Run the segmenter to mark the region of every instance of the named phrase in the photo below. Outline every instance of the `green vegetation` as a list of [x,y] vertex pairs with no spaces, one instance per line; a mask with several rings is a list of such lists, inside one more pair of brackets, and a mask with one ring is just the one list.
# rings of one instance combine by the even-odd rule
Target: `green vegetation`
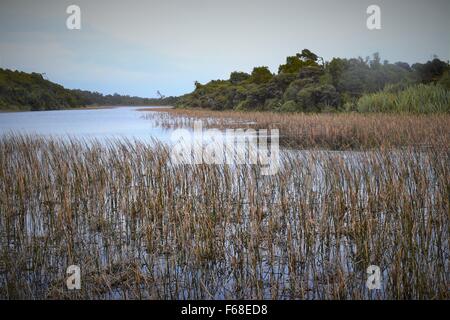
[[176,102],[176,98],[170,97],[159,99],[152,99],[136,97],[124,96],[116,94],[112,95],[103,95],[97,92],[84,91],[80,90],[70,90],[43,78],[42,74],[36,73],[28,73],[3,69],[0,68],[0,110],[49,110],[80,107],[92,105],[171,105]]
[[22,109],[41,110],[48,109],[69,108],[78,107],[83,105],[79,96],[61,86],[44,79],[41,74],[35,73],[30,74],[22,72],[0,69],[0,109]]
[[[392,64],[387,61],[382,62],[378,53],[374,54],[372,58],[343,59],[335,58],[328,62],[306,49],[300,53],[287,58],[285,64],[279,65],[278,74],[272,74],[267,67],[255,67],[251,74],[243,72],[232,72],[229,80],[215,80],[205,84],[196,83],[194,92],[180,97],[177,107],[202,108],[217,110],[247,110],[301,112],[332,112],[348,110],[365,111],[378,111],[448,112],[448,94],[450,87],[449,73],[450,65],[436,58],[424,64],[417,63],[411,66],[403,61]],[[383,109],[365,105],[371,100],[380,99],[387,91],[391,95],[385,100],[396,100],[393,104],[385,104]],[[404,105],[412,101],[410,106]],[[373,94],[381,92],[379,96]],[[424,100],[429,97],[433,100]]]
[[403,90],[397,90],[397,87],[392,85],[386,86],[384,90],[373,94],[367,94],[360,98],[357,103],[357,111],[362,112],[397,112],[420,113],[429,113],[450,112],[450,90],[438,85],[428,85],[420,84],[418,85],[410,86]]
[[[170,145],[123,140],[62,139],[36,136],[4,135],[0,142],[0,299],[7,299],[332,299],[449,299],[449,166],[450,162],[449,65],[437,59],[418,65],[380,63],[378,54],[372,59],[334,59],[327,63],[307,49],[288,59],[274,76],[267,67],[257,67],[250,73],[232,72],[229,80],[217,80],[204,84],[197,83],[194,93],[182,97],[177,105],[204,109],[162,108],[145,116],[161,127],[174,128],[192,125],[198,119],[204,120],[205,127],[224,129],[234,128],[279,129],[281,147],[280,170],[271,176],[262,176],[261,167],[250,163],[214,165],[199,164],[181,165],[172,162]],[[93,104],[173,104],[177,98],[146,99],[66,89],[44,79],[42,75],[0,70],[0,106],[37,110]],[[82,268],[82,290],[69,291],[65,288],[66,268],[74,263]],[[366,288],[367,266],[380,265],[382,277],[380,290],[371,291]],[[306,113],[297,111],[342,111],[360,111],[362,113]]]
[[40,74],[0,69],[0,109],[35,110],[45,110],[80,107],[92,105],[173,105],[186,108],[202,108],[216,110],[230,110],[290,112],[327,112],[348,111],[371,112],[413,112],[428,113],[449,111],[450,71],[450,64],[436,58],[423,64],[417,63],[411,66],[404,62],[390,63],[386,61],[382,62],[377,52],[372,57],[351,59],[334,58],[328,62],[305,48],[301,53],[288,57],[285,64],[280,65],[277,74],[273,74],[266,66],[255,67],[251,73],[233,71],[228,80],[214,80],[204,84],[195,81],[195,91],[180,97],[162,97],[154,99],[118,95],[103,95],[99,93],[79,90],[70,90],[47,80]]
[[192,128],[197,120],[201,120],[204,127],[224,130],[232,128],[259,129],[278,129],[280,133],[280,144],[284,147],[303,150],[317,148],[329,150],[359,150],[363,151],[389,148],[400,149],[412,146],[428,146],[438,142],[445,146],[450,140],[450,114],[417,114],[395,113],[292,113],[247,111],[194,109],[172,108],[161,108],[147,113],[144,117],[154,122],[157,126],[168,129],[185,128]]

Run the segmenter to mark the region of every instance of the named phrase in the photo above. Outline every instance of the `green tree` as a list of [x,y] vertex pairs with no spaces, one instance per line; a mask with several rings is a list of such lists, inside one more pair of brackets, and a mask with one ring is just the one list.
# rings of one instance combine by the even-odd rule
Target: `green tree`
[[243,72],[239,72],[235,71],[230,74],[230,82],[233,84],[238,84],[250,78],[250,75],[247,73]]
[[273,76],[273,75],[270,71],[267,66],[262,66],[260,67],[255,67],[252,72],[251,77],[251,82],[256,84],[260,84],[265,83],[271,80]]
[[346,61],[343,59],[338,58],[334,58],[327,64],[326,69],[329,74],[330,74],[332,83],[335,87],[337,87],[340,80],[342,74],[346,68],[347,66]]
[[303,49],[301,53],[296,55],[304,61],[314,62],[315,63],[318,61],[319,57],[308,49]]
[[412,67],[417,73],[419,77],[421,82],[426,84],[433,82],[435,83],[441,79],[445,72],[450,70],[449,63],[442,61],[436,58],[424,64],[418,63],[414,64]]

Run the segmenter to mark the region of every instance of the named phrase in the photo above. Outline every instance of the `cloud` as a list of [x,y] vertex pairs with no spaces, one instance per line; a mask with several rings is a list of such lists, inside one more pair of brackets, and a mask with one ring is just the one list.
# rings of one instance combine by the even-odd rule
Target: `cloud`
[[234,70],[250,71],[254,66],[265,65],[275,71],[288,55],[292,55],[306,47],[327,59],[337,56],[344,57],[366,56],[378,51],[385,60],[410,62],[424,61],[436,54],[445,59],[450,59],[448,32],[450,4],[447,0],[419,0],[377,1],[382,10],[382,31],[371,32],[365,27],[366,9],[372,0],[319,0],[314,2],[297,0],[253,0],[243,1],[193,0],[137,1],[99,0],[95,1],[77,0],[82,16],[82,31],[68,31],[65,26],[66,7],[74,1],[41,0],[37,1],[7,0],[0,3],[0,66],[29,71],[46,72],[51,79],[69,87],[77,87],[109,93],[115,92],[147,96],[159,89],[166,94],[180,94],[191,91],[195,80],[203,82],[226,77]]

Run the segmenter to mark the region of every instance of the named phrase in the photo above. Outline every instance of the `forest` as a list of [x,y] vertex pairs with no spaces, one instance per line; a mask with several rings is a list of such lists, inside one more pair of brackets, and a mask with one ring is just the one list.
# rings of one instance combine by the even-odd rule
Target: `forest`
[[306,48],[300,53],[287,57],[286,62],[280,65],[277,74],[273,74],[266,66],[255,67],[251,73],[233,71],[228,80],[214,80],[204,84],[195,81],[195,91],[180,98],[176,106],[191,108],[204,108],[216,110],[242,110],[304,112],[325,112],[348,111],[373,112],[417,112],[421,113],[440,112],[448,112],[450,103],[450,90],[449,63],[435,57],[431,61],[411,65],[405,62],[390,63],[389,61],[381,61],[380,55],[376,53],[371,57],[350,59],[334,58],[328,62]]
[[154,105],[175,106],[181,108],[198,108],[218,110],[293,112],[338,112],[342,111],[432,113],[450,111],[450,64],[436,57],[425,63],[416,63],[411,65],[405,62],[390,63],[387,59],[383,61],[377,52],[372,57],[347,59],[341,58],[334,58],[329,62],[307,49],[287,58],[285,63],[280,65],[276,74],[272,73],[267,66],[254,67],[251,73],[232,71],[228,80],[213,80],[205,84],[195,82],[195,90],[191,93],[178,97],[145,98],[117,94],[111,95],[81,90],[71,90],[45,79],[42,74],[0,69],[0,110],[46,110],[76,108],[95,105],[105,106],[114,105]]
[[33,111],[77,108],[96,105],[102,106],[119,105],[147,105],[171,105],[175,103],[176,98],[172,97],[158,98],[144,98],[117,94],[111,95],[104,95],[98,92],[93,92],[81,90],[71,90],[45,79],[43,75],[39,73],[27,73],[18,71],[14,71],[0,68],[0,110],[31,110]]

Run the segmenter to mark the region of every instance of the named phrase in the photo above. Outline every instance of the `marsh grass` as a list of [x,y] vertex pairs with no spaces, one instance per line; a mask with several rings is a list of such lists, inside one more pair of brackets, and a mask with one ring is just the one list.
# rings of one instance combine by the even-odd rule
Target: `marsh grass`
[[408,146],[429,146],[433,143],[439,142],[441,145],[450,140],[450,114],[444,114],[435,115],[391,114],[363,114],[353,113],[319,114],[255,112],[227,111],[215,111],[199,109],[164,109],[142,109],[143,113],[143,117],[153,121],[159,127],[171,129],[183,127],[192,128],[195,121],[201,120],[203,127],[224,129],[233,128],[280,129],[280,142],[283,146],[298,149],[359,150],[366,150],[382,148],[400,148]]
[[450,113],[450,90],[441,85],[430,85],[418,84],[399,91],[397,90],[396,86],[389,85],[383,90],[379,92],[365,95],[360,98],[357,103],[357,110],[364,113],[371,112],[410,113],[424,114],[439,113]]
[[[160,143],[144,144],[137,141],[111,141],[105,144],[94,141],[62,140],[13,135],[0,139],[0,298],[95,299],[101,298],[154,299],[319,299],[449,299],[449,195],[450,189],[449,156],[447,144],[434,143],[426,150],[412,147],[401,150],[380,149],[367,152],[289,151],[283,152],[280,171],[274,176],[262,176],[258,166],[242,165],[233,168],[225,165],[175,165],[171,163],[169,147]],[[82,274],[82,290],[69,292],[65,287],[66,268],[73,264],[80,265]],[[373,263],[382,269],[382,290],[370,291],[366,288],[366,268]]]

